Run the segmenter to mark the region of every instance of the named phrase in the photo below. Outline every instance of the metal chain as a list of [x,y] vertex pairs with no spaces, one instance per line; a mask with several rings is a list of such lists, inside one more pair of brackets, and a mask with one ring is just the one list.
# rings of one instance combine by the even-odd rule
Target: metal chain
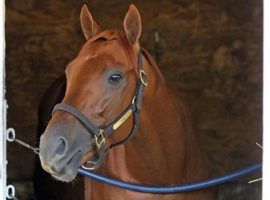
[[[8,128],[6,132],[6,138],[8,142],[15,142],[20,145],[25,147],[33,151],[34,153],[39,155],[40,151],[39,148],[34,147],[27,143],[21,140],[16,138],[15,130],[12,128]],[[15,195],[15,189],[13,185],[9,185],[8,187],[7,185],[7,198],[9,199],[18,200],[18,199]]]
[[40,151],[39,148],[31,146],[31,145],[21,140],[16,138],[15,130],[13,128],[9,128],[8,130],[7,128],[7,141],[12,142],[16,142],[17,144],[21,144],[20,145],[25,147],[31,150],[36,154],[39,155]]
[[19,139],[16,139],[15,137],[14,142],[15,142],[33,151],[34,153],[39,155],[40,151],[39,148],[34,147]]

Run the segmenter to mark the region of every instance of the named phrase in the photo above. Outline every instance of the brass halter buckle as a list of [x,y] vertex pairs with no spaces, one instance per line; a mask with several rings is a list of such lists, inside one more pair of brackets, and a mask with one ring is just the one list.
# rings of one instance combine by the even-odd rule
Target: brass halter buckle
[[105,144],[104,130],[102,128],[101,130],[100,128],[99,133],[98,135],[95,135],[95,138],[96,144],[99,150],[103,144]]
[[144,70],[140,70],[139,74],[140,72],[140,79],[143,85],[146,86],[148,85],[148,82],[146,74]]

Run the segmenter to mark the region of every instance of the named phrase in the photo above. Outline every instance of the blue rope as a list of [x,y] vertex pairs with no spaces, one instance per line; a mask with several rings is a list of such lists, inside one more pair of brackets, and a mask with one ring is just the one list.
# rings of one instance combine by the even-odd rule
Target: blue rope
[[178,185],[174,186],[149,186],[131,183],[126,182],[106,177],[102,175],[100,175],[94,172],[86,170],[82,168],[79,168],[79,174],[93,179],[99,182],[104,183],[121,188],[130,190],[143,193],[150,193],[163,194],[176,193],[185,192],[202,189],[215,186],[219,184],[221,184],[243,176],[249,174],[261,171],[263,165],[259,164],[255,164],[255,165],[248,167],[232,173],[222,176],[209,179],[189,184]]

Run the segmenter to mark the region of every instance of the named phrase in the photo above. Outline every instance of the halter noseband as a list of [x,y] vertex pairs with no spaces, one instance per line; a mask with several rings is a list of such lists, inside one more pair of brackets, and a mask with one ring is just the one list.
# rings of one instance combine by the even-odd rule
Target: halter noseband
[[[113,122],[108,125],[104,127],[99,127],[97,126],[81,112],[77,109],[69,104],[63,103],[56,104],[53,110],[52,115],[57,111],[64,111],[69,113],[79,120],[81,124],[82,124],[87,128],[91,135],[95,137],[95,141],[99,156],[96,160],[92,161],[88,161],[86,162],[88,166],[84,165],[83,168],[92,170],[99,167],[105,157],[105,156],[109,149],[115,146],[120,145],[124,143],[130,139],[134,134],[138,126],[139,122],[141,106],[143,97],[144,89],[148,84],[147,76],[143,68],[142,57],[142,53],[139,49],[138,56],[138,62],[139,78],[137,82],[135,94],[130,104]],[[126,138],[114,144],[112,144],[106,149],[104,145],[106,141],[106,138],[110,135],[122,125],[133,113],[133,125],[132,129]]]

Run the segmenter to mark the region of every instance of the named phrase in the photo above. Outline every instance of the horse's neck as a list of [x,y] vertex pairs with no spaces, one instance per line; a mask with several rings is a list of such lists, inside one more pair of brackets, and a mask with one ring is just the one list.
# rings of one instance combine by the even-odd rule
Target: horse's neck
[[145,90],[142,107],[141,114],[140,124],[137,132],[130,141],[111,150],[109,153],[104,172],[115,176],[124,180],[149,184],[171,184],[183,182],[187,179],[186,172],[190,159],[187,153],[188,149],[187,145],[196,145],[189,122],[185,108],[172,89],[168,87],[162,76],[157,68],[145,60],[148,64],[143,66],[148,76],[149,84]]

